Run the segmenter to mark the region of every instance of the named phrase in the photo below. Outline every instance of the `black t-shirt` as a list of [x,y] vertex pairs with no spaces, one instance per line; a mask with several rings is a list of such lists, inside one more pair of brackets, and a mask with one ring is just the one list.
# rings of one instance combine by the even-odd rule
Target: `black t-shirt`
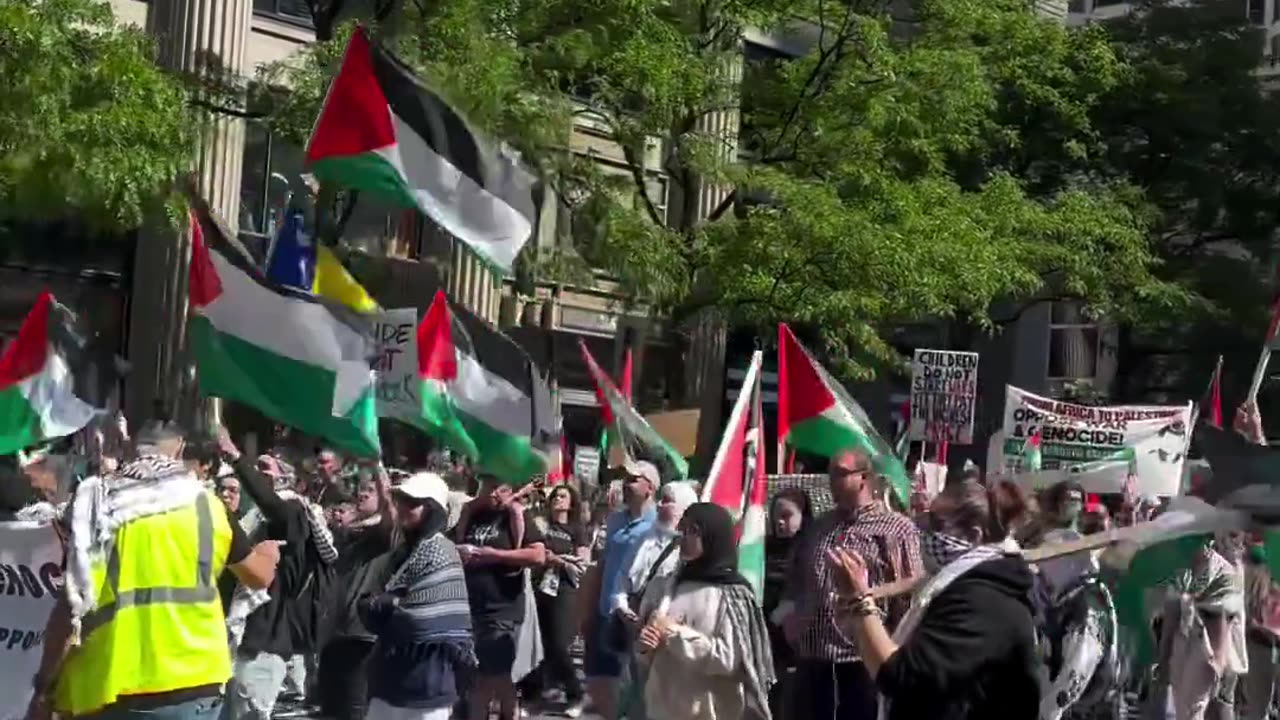
[[[473,617],[477,619],[521,622],[524,616],[524,584],[521,568],[503,564],[468,565],[465,571],[466,581]],[[503,550],[518,549],[545,542],[533,515],[525,513],[523,542],[517,546],[513,541],[510,514],[504,509],[487,509],[474,512],[468,519],[464,544]]]
[[558,555],[576,555],[578,548],[588,544],[587,532],[582,525],[574,523],[559,523],[552,521],[549,522],[543,535],[543,541],[548,551]]

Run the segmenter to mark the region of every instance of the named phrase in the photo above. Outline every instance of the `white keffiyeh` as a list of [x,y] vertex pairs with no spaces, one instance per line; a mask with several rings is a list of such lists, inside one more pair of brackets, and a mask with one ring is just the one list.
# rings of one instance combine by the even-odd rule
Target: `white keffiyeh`
[[72,640],[79,643],[81,623],[86,615],[97,608],[96,588],[91,579],[91,569],[95,561],[105,562],[113,549],[116,531],[127,523],[140,518],[166,513],[193,504],[205,489],[195,475],[178,461],[158,456],[144,456],[127,464],[114,477],[89,477],[81,483],[69,508],[70,539],[67,558],[66,591],[72,617]]

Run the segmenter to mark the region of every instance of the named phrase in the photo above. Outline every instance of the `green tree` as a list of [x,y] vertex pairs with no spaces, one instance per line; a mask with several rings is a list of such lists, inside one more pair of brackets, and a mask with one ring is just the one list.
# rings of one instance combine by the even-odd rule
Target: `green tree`
[[[705,307],[721,308],[732,322],[768,325],[783,319],[822,327],[828,352],[855,373],[900,360],[886,338],[889,328],[915,321],[954,317],[983,330],[994,327],[993,307],[1059,297],[1083,298],[1095,312],[1126,321],[1171,312],[1192,300],[1186,289],[1160,278],[1142,195],[1122,176],[1080,171],[1101,147],[1093,111],[1123,80],[1129,68],[1099,30],[1075,32],[1033,16],[1022,0],[921,0],[910,17],[890,17],[889,3],[876,0],[441,0],[408,4],[385,23],[382,37],[487,131],[517,146],[546,173],[573,217],[571,260],[613,272],[631,290],[679,320]],[[271,68],[264,80],[292,89],[274,117],[277,127],[301,141],[310,126],[346,35],[339,33],[299,61]],[[567,148],[573,119],[587,120],[625,150],[631,172],[619,176]],[[776,29],[806,38],[812,49],[799,59],[754,61],[741,69],[742,43],[750,28]],[[705,120],[718,111],[741,107],[742,140],[710,130]],[[708,183],[732,190],[707,219],[691,211]],[[668,213],[648,190],[653,172],[671,183]]]
[[1280,221],[1280,126],[1276,122],[1280,101],[1266,90],[1258,74],[1265,39],[1262,29],[1249,23],[1238,4],[1220,0],[1199,0],[1189,3],[1141,2],[1132,14],[1106,25],[1113,49],[1129,70],[1094,109],[1094,120],[1104,147],[1103,170],[1144,189],[1151,243],[1162,261],[1157,275],[1202,297],[1191,313],[1165,315],[1126,331],[1120,349],[1120,393],[1128,397],[1199,398],[1219,354],[1224,353],[1229,398],[1247,385],[1266,325],[1275,261],[1273,234]]
[[131,230],[173,198],[174,179],[189,169],[193,153],[193,113],[182,81],[162,71],[155,63],[153,43],[141,31],[116,25],[109,3],[96,0],[0,0],[0,221],[45,221],[74,217],[91,229],[108,233]]

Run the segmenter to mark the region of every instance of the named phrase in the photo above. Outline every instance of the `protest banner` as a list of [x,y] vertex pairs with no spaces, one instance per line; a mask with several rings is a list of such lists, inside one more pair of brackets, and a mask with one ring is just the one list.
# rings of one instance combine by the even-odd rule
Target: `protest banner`
[[0,522],[0,720],[15,720],[25,717],[32,692],[34,678],[39,669],[42,654],[45,628],[63,581],[62,563],[63,559],[62,546],[51,524],[30,522]]
[[[1034,487],[1045,487],[1067,479],[1078,480],[1087,492],[1121,493],[1127,477],[1132,473],[1137,477],[1137,492],[1143,496],[1170,496],[1179,494],[1188,444],[1192,404],[1177,406],[1086,406],[1041,397],[1012,386],[1007,386],[1002,441],[998,454],[998,466],[989,470],[1008,472]],[[1038,437],[1040,445],[1040,467],[1038,471],[1026,466],[1028,438]]]
[[910,413],[909,439],[914,440],[964,445],[972,443],[975,403],[977,393],[978,353],[924,349],[917,349],[914,353]]
[[418,395],[418,378],[416,336],[418,317],[416,308],[400,308],[380,311],[374,315],[372,330],[377,356],[372,366],[378,375],[376,386],[378,410],[379,417],[395,418],[412,422],[422,415]]

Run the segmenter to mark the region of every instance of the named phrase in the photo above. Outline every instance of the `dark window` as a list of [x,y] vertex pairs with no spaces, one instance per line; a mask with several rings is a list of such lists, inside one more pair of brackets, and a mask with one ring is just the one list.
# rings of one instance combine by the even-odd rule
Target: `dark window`
[[274,136],[262,125],[250,122],[247,126],[243,160],[239,230],[242,238],[252,250],[265,252],[269,237],[274,236],[295,193],[307,191],[302,177],[303,155],[299,148]]
[[1070,13],[1080,14],[1086,12],[1086,5],[1085,0],[1070,0],[1068,9]]
[[1124,4],[1129,0],[1095,0],[1094,5],[1095,8],[1108,6],[1112,6]]
[[1249,0],[1247,7],[1247,14],[1249,22],[1256,25],[1260,25],[1265,24],[1266,19],[1265,6],[1265,0]]
[[253,7],[255,13],[272,16],[296,23],[301,23],[311,27],[312,18],[307,0],[254,0]]

